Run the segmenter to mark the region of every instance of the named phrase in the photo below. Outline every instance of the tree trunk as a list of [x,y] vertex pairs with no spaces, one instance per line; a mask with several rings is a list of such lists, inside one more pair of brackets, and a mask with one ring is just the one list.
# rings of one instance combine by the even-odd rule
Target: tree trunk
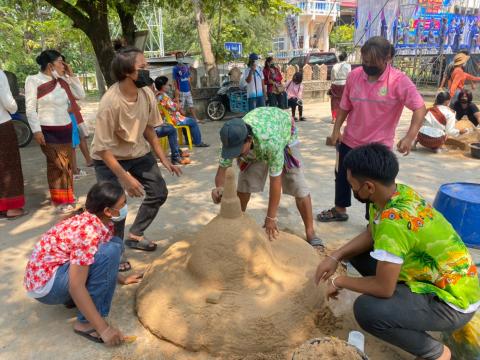
[[196,22],[200,45],[201,46],[203,61],[204,61],[205,73],[208,77],[209,81],[208,82],[209,86],[218,85],[219,81],[219,76],[218,69],[216,65],[215,57],[213,52],[210,37],[210,27],[203,13],[201,6],[201,0],[192,0],[194,8]]
[[[91,42],[101,71],[108,86],[112,85],[115,82],[110,73],[110,65],[114,55],[108,24],[108,7],[107,0],[98,0],[94,1],[86,0],[76,0],[76,6],[65,0],[45,0],[50,4],[73,20],[73,27],[80,29],[85,33]],[[140,0],[126,1],[125,6],[129,6],[129,12],[131,15],[131,20],[133,23],[133,15],[138,7]],[[129,22],[130,16],[124,16]],[[129,32],[126,27],[123,31]],[[135,30],[133,26],[133,34]],[[122,29],[124,24],[122,22]]]
[[122,30],[122,35],[125,40],[127,44],[133,46],[134,44],[136,27],[134,21],[134,15],[129,11],[125,9],[120,5],[117,5],[116,8],[120,21]]
[[97,59],[95,59],[95,67],[96,79],[98,90],[101,98],[104,94],[105,94],[106,90],[105,80],[104,79],[102,72]]

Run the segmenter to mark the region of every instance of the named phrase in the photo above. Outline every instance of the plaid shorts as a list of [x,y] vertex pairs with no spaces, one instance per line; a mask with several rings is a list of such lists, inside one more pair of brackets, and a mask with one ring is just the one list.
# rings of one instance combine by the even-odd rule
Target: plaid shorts
[[190,91],[188,92],[180,92],[180,104],[182,108],[189,107],[187,108],[191,108],[194,106],[193,99],[191,92]]

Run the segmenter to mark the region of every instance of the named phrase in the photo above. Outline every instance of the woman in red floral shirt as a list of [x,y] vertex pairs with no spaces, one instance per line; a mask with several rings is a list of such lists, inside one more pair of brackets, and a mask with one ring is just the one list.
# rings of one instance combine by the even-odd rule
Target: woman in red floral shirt
[[123,284],[139,282],[142,276],[137,274],[125,277],[118,274],[119,264],[122,251],[122,239],[113,236],[113,221],[120,221],[126,218],[127,212],[126,196],[122,187],[116,183],[104,182],[93,186],[88,193],[84,212],[62,221],[46,232],[36,244],[26,268],[24,284],[29,296],[45,304],[65,304],[74,302],[79,311],[74,327],[74,332],[91,340],[109,345],[117,345],[123,342],[124,337],[121,331],[109,325],[104,318],[108,316],[117,280]]

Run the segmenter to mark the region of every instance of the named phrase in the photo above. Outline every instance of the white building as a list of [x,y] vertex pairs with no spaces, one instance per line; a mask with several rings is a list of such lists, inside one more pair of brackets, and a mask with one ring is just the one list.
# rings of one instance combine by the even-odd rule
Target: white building
[[287,0],[287,2],[298,7],[302,11],[298,14],[288,16],[286,20],[285,29],[273,40],[273,51],[277,57],[290,57],[299,54],[308,52],[312,50],[325,51],[329,51],[329,34],[336,20],[340,15],[340,1],[336,0]]

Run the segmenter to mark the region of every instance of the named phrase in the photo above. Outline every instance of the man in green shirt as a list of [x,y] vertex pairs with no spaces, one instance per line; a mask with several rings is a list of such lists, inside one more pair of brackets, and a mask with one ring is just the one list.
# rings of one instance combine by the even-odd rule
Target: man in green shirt
[[222,153],[215,180],[216,187],[212,192],[212,198],[215,203],[220,202],[227,168],[233,165],[233,159],[237,158],[240,170],[237,189],[243,211],[245,211],[252,192],[262,192],[268,175],[270,176],[270,187],[268,208],[264,226],[270,241],[278,235],[277,212],[282,192],[295,197],[297,206],[304,223],[306,234],[306,240],[313,246],[323,246],[322,242],[315,234],[310,193],[307,187],[300,160],[300,154],[296,129],[289,114],[281,109],[274,107],[260,107],[246,114],[243,119],[233,119],[225,123],[220,132],[222,144]]
[[[335,299],[341,288],[363,293],[354,303],[354,313],[358,323],[366,331],[422,359],[434,359],[447,360],[451,358],[450,349],[429,335],[426,331],[448,331],[460,328],[469,321],[480,306],[480,286],[476,267],[464,243],[447,220],[410,187],[394,182],[400,168],[396,156],[384,145],[375,143],[355,148],[346,156],[344,163],[347,169],[347,177],[356,198],[362,202],[370,202],[370,221],[368,229],[334,252],[318,265],[315,282],[327,281],[327,295]],[[341,260],[348,260],[364,277],[332,276]]]

